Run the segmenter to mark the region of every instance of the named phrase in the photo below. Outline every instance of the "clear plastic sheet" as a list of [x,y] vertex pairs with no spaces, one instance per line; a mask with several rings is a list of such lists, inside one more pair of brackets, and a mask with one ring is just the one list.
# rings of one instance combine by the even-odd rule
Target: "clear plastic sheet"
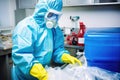
[[63,70],[59,67],[54,68],[50,67],[48,69],[47,67],[48,75],[48,80],[73,80],[69,78],[71,77],[65,72],[63,71],[65,70]]
[[46,68],[48,72],[49,78],[49,80],[120,80],[120,73],[108,71],[100,68],[94,67],[88,67],[82,66],[82,67],[74,65],[69,65],[67,66],[63,69],[59,68],[61,67],[56,67],[54,68],[50,67]]

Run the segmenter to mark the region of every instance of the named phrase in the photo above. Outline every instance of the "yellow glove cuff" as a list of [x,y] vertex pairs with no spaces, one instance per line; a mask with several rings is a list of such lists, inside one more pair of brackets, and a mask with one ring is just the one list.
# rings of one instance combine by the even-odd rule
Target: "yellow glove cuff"
[[48,76],[47,72],[44,68],[40,63],[35,63],[37,64],[34,64],[30,71],[30,74],[34,77],[35,77],[39,80],[47,80],[48,78]]
[[65,53],[64,53],[61,58],[61,59],[64,63],[68,63],[73,64],[78,63],[81,67],[82,65],[81,61],[74,57],[69,54]]

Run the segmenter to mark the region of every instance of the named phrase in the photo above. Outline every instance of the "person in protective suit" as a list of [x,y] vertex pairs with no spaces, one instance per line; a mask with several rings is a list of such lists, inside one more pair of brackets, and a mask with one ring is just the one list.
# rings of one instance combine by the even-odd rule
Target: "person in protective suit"
[[58,25],[58,21],[61,15],[62,5],[62,0],[39,0],[35,8],[35,11],[32,16],[26,18],[19,22],[15,28],[13,32],[12,41],[13,41],[12,54],[12,59],[14,63],[12,70],[12,80],[48,80],[48,76],[47,72],[44,67],[47,65],[49,65],[52,58],[56,63],[72,63],[70,64],[79,63],[81,66],[81,62],[76,58],[70,55],[68,51],[64,49],[64,38],[63,34]]

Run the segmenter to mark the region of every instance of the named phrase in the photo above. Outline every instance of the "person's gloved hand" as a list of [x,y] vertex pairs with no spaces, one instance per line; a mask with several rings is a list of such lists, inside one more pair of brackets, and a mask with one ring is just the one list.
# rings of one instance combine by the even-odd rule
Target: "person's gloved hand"
[[73,64],[78,63],[81,67],[82,65],[81,61],[74,57],[69,54],[65,53],[64,53],[61,58],[64,63],[68,63]]
[[47,72],[42,65],[43,64],[37,63],[33,65],[30,71],[30,73],[31,75],[39,80],[48,80],[48,73]]

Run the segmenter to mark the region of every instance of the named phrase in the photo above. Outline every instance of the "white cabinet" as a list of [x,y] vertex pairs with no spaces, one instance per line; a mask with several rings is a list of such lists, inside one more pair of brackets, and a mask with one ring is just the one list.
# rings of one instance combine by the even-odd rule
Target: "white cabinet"
[[85,4],[83,5],[94,3],[94,0],[63,0],[63,6],[71,6],[82,5]]
[[109,3],[112,2],[110,3],[115,2],[119,2],[120,0],[94,0],[95,4],[96,2],[99,3]]
[[38,0],[17,0],[18,2],[18,6],[20,9],[29,8],[34,8]]
[[66,6],[83,6],[96,5],[114,5],[118,4],[119,5],[120,4],[120,0],[103,0],[105,1],[101,0],[63,0],[63,4],[64,8]]

